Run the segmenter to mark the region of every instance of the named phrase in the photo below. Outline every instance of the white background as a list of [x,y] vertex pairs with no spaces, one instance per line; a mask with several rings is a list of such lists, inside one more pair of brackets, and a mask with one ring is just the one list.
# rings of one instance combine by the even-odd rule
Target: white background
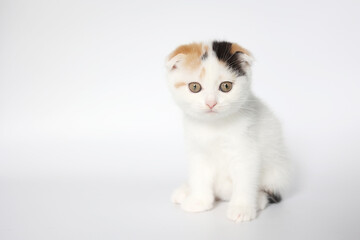
[[[359,239],[360,189],[359,167],[360,156],[359,69],[360,47],[360,1],[143,1],[30,1],[0,0],[0,239],[247,239]],[[255,56],[253,87],[256,94],[268,103],[283,122],[286,141],[295,167],[293,186],[285,196],[283,203],[267,208],[253,223],[235,224],[226,219],[226,203],[219,203],[213,211],[189,215],[170,203],[169,198],[172,190],[186,178],[186,163],[184,156],[180,110],[176,108],[166,87],[164,65],[165,56],[179,44],[212,39],[234,41],[249,49]]]

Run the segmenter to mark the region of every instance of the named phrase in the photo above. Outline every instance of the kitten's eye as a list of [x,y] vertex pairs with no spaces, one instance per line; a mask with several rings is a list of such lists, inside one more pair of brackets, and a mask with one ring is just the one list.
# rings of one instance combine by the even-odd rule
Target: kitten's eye
[[223,92],[229,92],[232,88],[232,82],[222,82],[219,87],[219,91],[220,90]]
[[199,83],[195,82],[190,82],[188,86],[191,92],[196,93],[200,92],[201,90],[201,85]]

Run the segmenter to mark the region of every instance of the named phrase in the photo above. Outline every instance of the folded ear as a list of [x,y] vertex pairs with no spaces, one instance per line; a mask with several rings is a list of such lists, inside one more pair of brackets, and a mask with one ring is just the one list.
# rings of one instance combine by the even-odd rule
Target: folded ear
[[247,65],[248,67],[251,66],[254,60],[254,59],[251,53],[246,49],[235,43],[232,43],[231,48],[231,53],[233,54],[238,53],[238,58],[240,61],[241,65]]
[[166,64],[167,69],[170,71],[175,69],[181,65],[181,67],[194,68],[195,68],[200,65],[201,61],[201,57],[205,49],[202,43],[192,43],[190,44],[182,45],[178,47],[168,56]]
[[254,60],[252,56],[242,52],[237,52],[234,54],[236,54],[239,60],[239,62],[241,69],[243,69],[244,72],[249,73]]
[[165,65],[168,71],[170,71],[175,69],[179,66],[176,66],[184,59],[185,55],[185,54],[180,53],[174,56],[173,52],[172,54],[171,54],[166,58],[166,62]]
[[239,76],[245,75],[250,73],[250,67],[252,63],[252,57],[249,51],[235,43],[228,42],[224,41],[214,41],[212,44],[213,51],[214,51],[219,61],[223,62],[233,71]]

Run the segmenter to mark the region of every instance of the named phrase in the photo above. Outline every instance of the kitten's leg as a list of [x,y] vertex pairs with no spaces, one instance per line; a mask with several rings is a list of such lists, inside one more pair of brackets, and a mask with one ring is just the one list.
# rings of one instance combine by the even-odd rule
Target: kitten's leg
[[173,193],[171,197],[171,201],[176,204],[182,204],[189,194],[189,188],[187,184],[183,184],[183,185],[176,189]]
[[189,194],[186,198],[181,205],[182,209],[189,212],[199,212],[208,210],[212,208],[214,200],[213,189],[213,170],[206,160],[204,156],[200,155],[190,157],[190,165],[189,180],[188,184],[189,188]]
[[246,221],[250,221],[256,217],[258,200],[258,184],[259,160],[255,152],[251,152],[247,151],[242,151],[242,155],[240,159],[231,166],[230,172],[232,177],[233,183],[233,191],[232,196],[230,200],[227,213],[227,217],[231,220],[238,222]]

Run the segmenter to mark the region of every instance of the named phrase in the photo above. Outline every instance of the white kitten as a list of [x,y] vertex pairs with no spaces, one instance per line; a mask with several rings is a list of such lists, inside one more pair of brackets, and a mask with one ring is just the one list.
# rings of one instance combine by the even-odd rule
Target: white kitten
[[187,182],[173,193],[172,199],[174,203],[180,204],[183,210],[191,212],[198,212],[211,209],[215,199],[229,200],[227,215],[232,221],[248,221],[254,219],[258,210],[264,209],[268,203],[275,203],[281,200],[280,194],[288,183],[289,167],[282,140],[281,127],[278,121],[267,107],[250,92],[252,56],[247,50],[234,43],[222,42],[211,43],[195,43],[181,46],[171,53],[167,60],[167,75],[169,87],[175,100],[184,113],[185,134],[188,157],[190,161],[189,178]]

